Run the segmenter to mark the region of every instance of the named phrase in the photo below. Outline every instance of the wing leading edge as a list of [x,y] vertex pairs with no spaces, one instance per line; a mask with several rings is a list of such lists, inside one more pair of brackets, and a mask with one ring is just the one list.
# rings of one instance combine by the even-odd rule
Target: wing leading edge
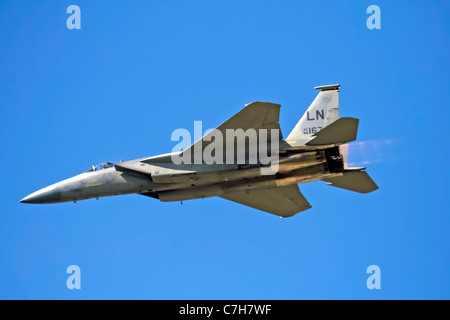
[[298,185],[294,184],[287,186],[279,187],[268,189],[244,192],[228,194],[221,196],[222,198],[248,206],[260,210],[282,217],[289,217],[306,210],[312,207],[300,191]]

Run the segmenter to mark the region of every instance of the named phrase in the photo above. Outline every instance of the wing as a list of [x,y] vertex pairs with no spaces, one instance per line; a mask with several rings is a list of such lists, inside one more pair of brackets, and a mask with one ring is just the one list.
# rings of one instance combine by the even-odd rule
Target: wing
[[228,194],[221,196],[222,198],[242,204],[260,210],[283,217],[289,217],[312,207],[300,191],[298,185],[294,184],[287,186],[268,189],[238,193]]
[[[268,138],[268,142],[272,140],[271,133],[271,129],[275,129],[278,130],[278,139],[282,139],[279,123],[279,119],[280,105],[266,102],[255,102],[247,105],[241,110],[229,119],[197,141],[185,150],[184,153],[193,154],[193,151],[203,151],[207,146],[215,141],[217,134],[221,134],[223,139],[222,148],[226,148],[227,142],[227,138],[226,129],[232,129],[234,130],[241,129],[246,132],[249,129],[254,129],[258,135],[261,129],[267,129]],[[245,141],[246,146],[246,150],[248,150],[248,141]],[[223,149],[224,153],[225,155],[225,149]]]

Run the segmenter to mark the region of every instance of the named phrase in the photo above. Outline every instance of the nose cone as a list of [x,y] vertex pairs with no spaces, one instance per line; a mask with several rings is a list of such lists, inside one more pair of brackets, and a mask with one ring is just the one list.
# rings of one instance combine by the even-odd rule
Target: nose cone
[[27,196],[21,200],[20,199],[20,203],[42,204],[51,203],[56,203],[61,201],[61,193],[59,190],[59,188],[54,185],[47,187],[37,191]]

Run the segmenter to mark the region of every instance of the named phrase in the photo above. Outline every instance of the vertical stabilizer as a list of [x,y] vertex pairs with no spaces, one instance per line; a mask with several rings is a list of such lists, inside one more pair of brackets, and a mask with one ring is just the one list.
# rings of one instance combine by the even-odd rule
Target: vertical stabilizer
[[289,135],[286,140],[303,140],[307,141],[311,139],[313,135],[332,123],[339,118],[339,92],[340,84],[331,85],[315,87],[315,89],[321,90],[310,106]]

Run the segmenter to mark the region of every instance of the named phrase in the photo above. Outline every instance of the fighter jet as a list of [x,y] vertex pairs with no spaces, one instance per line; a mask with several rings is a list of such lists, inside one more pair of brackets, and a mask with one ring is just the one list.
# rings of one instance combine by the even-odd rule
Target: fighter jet
[[[94,166],[85,172],[37,191],[22,199],[21,203],[41,204],[78,201],[86,199],[135,193],[164,201],[182,201],[216,196],[282,217],[289,217],[312,207],[299,190],[298,184],[320,180],[325,181],[329,185],[361,193],[369,193],[379,188],[366,172],[364,167],[348,167],[348,143],[356,140],[359,120],[355,118],[339,117],[339,94],[340,84],[315,87],[320,91],[312,103],[288,136],[284,139],[281,133],[279,122],[280,105],[266,102],[252,102],[222,124],[185,149],[161,155],[116,163],[108,162],[98,167]],[[250,133],[254,133],[257,139],[253,139]],[[240,134],[228,135],[229,131]],[[210,156],[202,158],[209,151]]]

